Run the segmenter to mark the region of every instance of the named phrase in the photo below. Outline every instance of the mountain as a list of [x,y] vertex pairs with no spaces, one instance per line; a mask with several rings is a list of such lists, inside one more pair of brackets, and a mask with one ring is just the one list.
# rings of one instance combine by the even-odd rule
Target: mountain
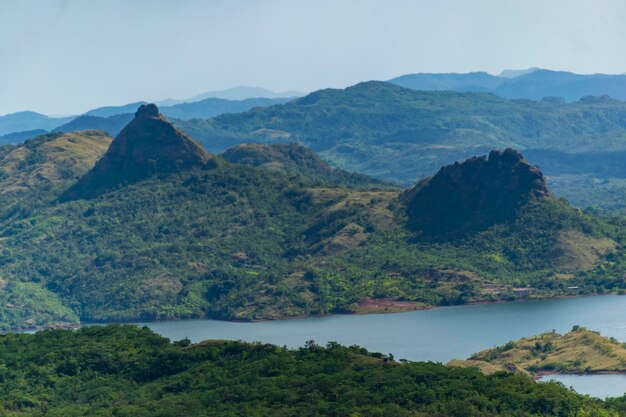
[[200,101],[208,98],[212,98],[228,100],[243,100],[259,98],[276,99],[289,99],[305,95],[304,93],[296,91],[275,92],[264,88],[245,86],[238,86],[229,89],[207,92],[185,99],[169,99],[160,101],[155,103],[162,107],[184,103],[188,103]]
[[484,72],[476,72],[460,74],[442,74],[422,73],[403,75],[390,80],[391,83],[416,90],[442,90],[484,92],[489,92],[505,98],[541,100],[545,97],[560,97],[569,102],[577,101],[586,96],[602,96],[606,95],[619,100],[626,100],[626,75],[592,74],[579,74],[563,71],[557,71],[535,68],[525,70],[514,70],[503,71],[498,77]]
[[48,133],[46,130],[40,129],[36,129],[34,130],[23,131],[17,132],[9,133],[0,137],[0,144],[17,144],[40,135]]
[[116,136],[128,122],[132,120],[134,114],[117,114],[112,116],[104,117],[85,115],[79,116],[72,120],[54,129],[55,132],[75,132],[85,130],[101,130],[112,136]]
[[[461,93],[445,91],[415,91],[387,83],[366,82],[341,90],[321,90],[279,106],[261,108],[238,114],[222,115],[209,120],[176,121],[176,125],[200,141],[212,152],[219,152],[238,143],[283,143],[298,142],[318,152],[333,165],[348,170],[407,185],[436,172],[441,166],[498,148],[511,147],[525,151],[533,162],[540,165],[557,194],[574,200],[583,207],[610,203],[615,207],[619,206],[615,196],[620,195],[613,187],[598,188],[593,179],[624,178],[617,163],[602,168],[592,162],[596,155],[626,151],[626,103],[608,98],[586,98],[574,103],[566,103],[555,100],[509,100],[485,93]],[[580,167],[568,161],[587,159],[586,172],[580,173]],[[598,196],[591,201],[583,199],[585,195]],[[577,169],[578,173],[574,178],[568,173]]]
[[217,98],[207,98],[196,102],[176,104],[171,106],[161,107],[162,113],[168,117],[177,119],[186,120],[196,118],[209,118],[220,114],[241,112],[249,110],[255,107],[269,106],[279,104],[283,104],[291,100],[291,98],[252,98],[237,100],[229,100]]
[[[184,120],[196,118],[209,118],[224,113],[245,111],[258,106],[267,106],[285,103],[290,100],[281,98],[273,99],[248,99],[239,101],[210,98],[192,103],[184,103],[162,108],[162,113],[168,117]],[[128,122],[132,121],[134,112],[142,103],[135,103],[124,106],[116,107],[106,107],[89,112],[55,128],[54,131],[65,132],[73,132],[83,130],[101,130],[112,136],[116,136]],[[94,115],[115,113],[119,110],[125,113],[103,116]]]
[[230,148],[219,155],[229,162],[263,168],[281,173],[291,177],[303,177],[318,185],[336,185],[354,188],[394,188],[394,186],[381,180],[377,180],[362,174],[357,174],[334,168],[308,148],[295,144],[275,144],[271,145],[255,144],[242,144]]
[[440,91],[479,92],[487,92],[491,91],[500,85],[504,81],[501,77],[495,76],[485,72],[472,72],[463,74],[453,73],[420,73],[403,75],[389,80],[390,83],[415,90],[433,91],[436,90]]
[[484,230],[496,224],[514,220],[522,207],[533,201],[540,201],[548,198],[548,190],[543,175],[538,168],[531,166],[516,150],[508,149],[504,151],[492,151],[488,157],[475,157],[463,162],[444,167],[433,176],[423,180],[404,194],[403,198],[406,204],[411,228],[431,237],[456,237]]
[[504,345],[473,354],[469,359],[464,361],[458,360],[451,361],[449,365],[463,367],[471,367],[479,369],[483,372],[490,374],[500,371],[516,372],[534,375],[545,373],[585,374],[602,373],[626,373],[626,346],[613,338],[603,337],[597,332],[591,331],[579,326],[574,326],[570,332],[562,335],[554,331],[510,342]]
[[[457,175],[436,176],[404,194],[392,187],[371,187],[345,180],[350,175],[330,168],[298,145],[239,147],[224,153],[225,157],[210,155],[193,140],[170,124],[154,105],[144,105],[105,151],[100,146],[89,160],[93,165],[75,170],[51,187],[33,182],[24,192],[21,202],[0,216],[0,275],[7,284],[0,306],[0,327],[29,327],[22,315],[25,307],[37,302],[41,305],[28,319],[32,325],[82,321],[141,320],[205,317],[246,320],[267,319],[336,312],[365,312],[418,309],[426,306],[512,299],[531,296],[535,298],[614,291],[625,287],[626,256],[618,242],[626,240],[626,226],[579,211],[545,192],[541,174],[514,151],[500,152],[441,170],[445,173],[460,171],[468,179],[454,182]],[[447,219],[419,209],[427,202],[447,202],[474,209],[453,233],[423,236],[421,216],[446,223]],[[43,158],[35,155],[16,165],[18,173],[7,173],[6,181],[23,174],[23,181],[40,179]],[[455,183],[471,191],[454,200],[438,200]],[[69,145],[88,142],[77,133],[57,135]],[[51,171],[65,162],[74,163],[79,159],[70,155],[55,158]],[[30,143],[33,152],[47,143],[44,138]],[[511,196],[493,196],[504,190]]]
[[104,155],[88,173],[62,195],[61,199],[65,200],[81,198],[92,198],[120,184],[128,184],[144,178],[166,174],[170,172],[197,167],[213,167],[216,163],[211,156],[203,148],[187,135],[174,127],[161,115],[154,104],[146,104],[140,106],[131,122],[123,128],[119,134],[113,141]]
[[83,116],[93,116],[105,118],[112,116],[124,114],[131,114],[135,112],[138,107],[142,105],[147,104],[145,101],[141,101],[118,106],[109,106],[101,107],[87,111]]
[[173,342],[152,332],[146,327],[110,325],[106,326],[88,326],[75,331],[54,330],[29,334],[13,334],[3,337],[0,354],[6,363],[5,380],[0,387],[0,414],[27,416],[87,416],[106,415],[143,417],[164,416],[331,416],[468,416],[517,416],[534,417],[583,416],[614,417],[623,405],[624,399],[601,400],[578,394],[560,384],[535,382],[530,376],[508,373],[485,375],[473,369],[459,369],[435,363],[415,362],[398,363],[391,355],[371,352],[357,346],[345,347],[333,342],[320,346],[311,341],[299,349],[289,349],[267,344],[209,340],[191,345],[188,339]]
[[48,131],[54,129],[54,128],[70,121],[73,117],[62,117],[56,118],[30,111],[26,111],[0,116],[0,135],[4,135],[16,132],[22,132],[32,130],[44,130]]
[[539,70],[541,69],[537,67],[533,67],[531,68],[519,70],[513,70],[509,69],[507,70],[503,70],[499,75],[499,77],[510,78],[514,78],[519,76],[528,74],[535,71]]

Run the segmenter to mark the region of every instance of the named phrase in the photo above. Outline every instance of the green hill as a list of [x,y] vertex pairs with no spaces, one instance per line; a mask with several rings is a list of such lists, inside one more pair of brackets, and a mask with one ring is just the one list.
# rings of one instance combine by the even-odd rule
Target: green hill
[[[620,164],[597,165],[598,152],[626,151],[626,104],[606,97],[587,97],[571,104],[556,100],[509,100],[486,93],[464,93],[444,91],[415,91],[384,82],[366,82],[341,90],[330,89],[318,91],[283,105],[254,109],[244,113],[224,115],[207,120],[176,121],[176,125],[201,142],[214,153],[239,143],[284,143],[297,142],[318,152],[334,166],[407,185],[436,172],[441,166],[498,148],[511,147],[525,151],[531,162],[540,166],[558,195],[567,197],[582,207],[593,206],[616,208],[626,206],[626,201],[616,202],[614,193],[616,184],[598,187],[598,182],[606,181],[623,182],[624,174]],[[581,158],[589,163],[579,164]],[[571,176],[572,168],[578,171]],[[588,194],[595,198],[583,198]]]
[[626,373],[626,345],[612,338],[603,337],[598,333],[575,325],[571,332],[561,335],[553,331],[536,336],[509,342],[505,345],[483,351],[475,354],[465,361],[453,360],[448,365],[477,368],[486,373],[492,373],[500,371],[518,372],[532,374],[559,373]]
[[8,416],[187,416],[387,416],[412,417],[579,416],[618,417],[623,406],[621,399],[602,401],[577,394],[558,383],[537,383],[527,376],[509,373],[487,376],[475,370],[446,367],[440,364],[415,362],[397,363],[393,358],[354,346],[347,348],[332,342],[323,348],[311,341],[301,348],[293,350],[270,345],[220,341],[208,341],[193,345],[186,341],[172,342],[147,330],[131,326],[96,326],[73,331],[47,331],[34,334],[12,334],[0,336],[1,369],[3,382],[0,386],[0,414]]
[[[573,208],[548,193],[542,175],[515,151],[493,152],[489,158],[476,158],[448,167],[404,193],[394,188],[370,187],[364,177],[331,168],[309,152],[297,146],[240,146],[223,154],[235,164],[207,152],[168,122],[154,106],[144,106],[104,153],[109,139],[98,133],[49,135],[15,148],[4,148],[7,166],[17,166],[5,178],[6,185],[26,183],[19,205],[0,219],[0,273],[9,298],[0,308],[3,327],[63,322],[207,317],[249,320],[332,313],[410,310],[432,305],[616,291],[626,286],[621,277],[625,268],[623,247],[624,225],[607,222]],[[45,300],[30,318],[17,315],[33,303],[31,293]],[[12,158],[28,151],[29,155],[56,155],[52,157],[39,156],[11,165]],[[65,176],[50,185],[43,173],[64,172]],[[46,150],[53,144],[62,151],[61,156]]]
[[219,155],[230,163],[242,164],[274,171],[291,177],[298,176],[309,180],[314,184],[335,186],[339,185],[354,188],[383,188],[389,189],[398,188],[382,180],[377,180],[362,174],[353,173],[332,167],[318,155],[309,149],[298,144],[242,144],[230,148]]

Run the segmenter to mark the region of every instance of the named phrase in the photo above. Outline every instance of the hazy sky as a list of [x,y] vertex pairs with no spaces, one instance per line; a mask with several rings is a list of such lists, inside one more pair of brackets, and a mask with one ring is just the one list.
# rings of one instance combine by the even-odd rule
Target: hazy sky
[[262,86],[274,90],[308,91],[325,87],[344,87],[363,80],[382,79],[413,72],[462,72],[482,70],[495,73],[508,68],[518,69],[534,66],[585,73],[626,73],[626,4],[625,0],[397,0],[328,0],[295,1],[195,0],[46,0],[0,0],[0,114],[28,109],[51,114],[77,113],[98,106],[142,100],[189,97],[202,92],[240,85]]

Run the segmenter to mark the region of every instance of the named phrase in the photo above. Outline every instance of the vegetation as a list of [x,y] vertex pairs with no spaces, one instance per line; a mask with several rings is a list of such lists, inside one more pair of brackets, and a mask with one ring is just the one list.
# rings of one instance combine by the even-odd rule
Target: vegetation
[[626,344],[618,342],[615,338],[608,338],[579,326],[575,326],[571,331],[562,336],[554,331],[510,342],[505,345],[474,354],[466,361],[455,360],[450,362],[450,366],[458,366],[475,367],[486,373],[492,373],[504,370],[509,371],[533,374],[542,373],[604,373],[613,372],[626,373]]
[[318,155],[309,149],[298,144],[273,144],[269,145],[257,144],[242,144],[230,148],[219,155],[229,162],[257,167],[281,173],[290,177],[298,177],[310,181],[313,185],[342,186],[354,188],[398,189],[394,185],[362,174],[353,173],[332,167]]
[[[96,132],[44,136],[18,147],[0,148],[5,154],[0,169],[5,169],[6,211],[0,218],[0,276],[5,284],[7,302],[0,305],[1,328],[95,321],[205,317],[246,320],[267,319],[326,313],[411,310],[434,305],[624,291],[626,264],[623,246],[626,227],[618,221],[609,222],[573,208],[549,194],[540,172],[514,151],[492,154],[494,161],[479,158],[444,169],[435,177],[402,194],[396,188],[371,186],[378,182],[331,168],[309,152],[295,145],[238,147],[224,154],[236,164],[206,152],[188,136],[172,127],[154,106],[144,106],[89,172],[110,139]],[[453,224],[463,233],[425,232],[424,225]],[[434,210],[443,216],[424,223],[428,207],[449,207],[463,211]],[[455,202],[439,199],[457,193],[448,190],[460,187],[467,191]],[[28,318],[22,314],[35,304],[39,306]]]
[[[605,98],[588,98],[572,103],[555,100],[509,100],[485,93],[458,93],[446,91],[414,91],[384,82],[366,82],[341,90],[321,90],[283,105],[254,109],[245,113],[222,115],[209,120],[176,121],[179,127],[201,142],[213,153],[240,143],[300,143],[319,153],[334,166],[406,185],[433,174],[442,166],[499,148],[511,147],[529,152],[526,156],[550,178],[567,174],[574,170],[577,178],[588,176],[599,179],[625,178],[620,158],[610,156],[613,151],[626,151],[626,103]],[[607,190],[596,199],[582,202],[580,207],[595,206],[603,207],[603,202],[616,198]],[[581,183],[585,187],[577,190],[579,198],[589,192],[600,193],[592,184]],[[561,181],[554,181],[556,194],[570,197],[576,194],[558,186]]]
[[473,369],[458,369],[432,363],[398,363],[390,356],[372,353],[356,346],[344,347],[332,342],[325,347],[309,342],[301,349],[291,350],[271,345],[218,341],[209,341],[194,345],[185,340],[172,343],[147,329],[130,326],[95,326],[74,331],[52,330],[30,334],[11,334],[0,336],[0,414],[8,416],[215,416],[402,416],[421,417],[560,416],[618,416],[619,399],[608,403],[577,394],[558,383],[537,383],[527,376],[508,373],[487,376]]

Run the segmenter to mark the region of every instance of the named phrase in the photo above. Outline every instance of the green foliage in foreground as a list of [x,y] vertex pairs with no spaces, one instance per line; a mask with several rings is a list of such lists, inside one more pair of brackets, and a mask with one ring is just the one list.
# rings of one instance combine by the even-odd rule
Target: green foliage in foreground
[[32,334],[12,334],[0,336],[0,415],[7,416],[222,416],[354,416],[471,417],[509,416],[513,417],[548,416],[570,417],[626,415],[615,412],[623,400],[613,400],[611,405],[573,392],[558,383],[537,383],[527,376],[504,373],[487,376],[473,369],[456,369],[433,363],[398,363],[382,355],[369,353],[360,347],[343,347],[333,342],[322,348],[309,341],[304,348],[289,350],[271,345],[213,341],[190,346],[184,341],[172,343],[147,329],[130,326],[86,327],[78,331],[51,330]]

